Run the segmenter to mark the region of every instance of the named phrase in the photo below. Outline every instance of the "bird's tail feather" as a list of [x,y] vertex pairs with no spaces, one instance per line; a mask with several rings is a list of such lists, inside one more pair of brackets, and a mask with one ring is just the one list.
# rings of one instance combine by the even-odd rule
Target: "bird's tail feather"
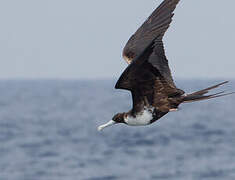
[[217,93],[208,95],[204,95],[206,94],[211,90],[216,88],[224,84],[228,83],[228,81],[224,81],[226,82],[223,82],[213,86],[207,88],[190,94],[185,95],[183,98],[183,103],[186,103],[191,102],[204,100],[220,97],[232,94],[234,94],[235,92],[229,93],[225,93],[224,91]]

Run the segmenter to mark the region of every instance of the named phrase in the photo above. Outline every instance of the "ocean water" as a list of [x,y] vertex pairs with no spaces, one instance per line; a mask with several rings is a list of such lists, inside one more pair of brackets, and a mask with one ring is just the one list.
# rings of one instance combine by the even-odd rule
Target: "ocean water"
[[[58,81],[44,81],[37,80],[33,81],[0,81],[0,180],[128,180],[159,180],[235,180],[235,95],[206,101],[181,105],[179,111],[170,113],[152,125],[143,127],[129,127],[125,125],[116,125],[108,128],[101,132],[96,131],[97,126],[110,120],[115,113],[129,110],[131,106],[131,97],[129,91],[114,90],[115,81],[108,80],[104,81]],[[187,92],[204,88],[219,82],[219,80],[180,80],[175,83]],[[231,81],[229,84],[220,89],[235,91],[235,81]]]

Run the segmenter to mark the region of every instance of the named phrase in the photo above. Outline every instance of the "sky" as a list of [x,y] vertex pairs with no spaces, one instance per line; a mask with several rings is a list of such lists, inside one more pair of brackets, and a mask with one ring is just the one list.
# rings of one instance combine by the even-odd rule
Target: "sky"
[[[2,0],[0,3],[0,79],[91,79],[118,78],[127,65],[122,58],[122,50],[129,38],[163,0],[144,0],[140,1],[132,0],[121,0],[117,1],[103,0],[96,1],[92,0]],[[176,9],[174,18],[172,23],[164,38],[165,48],[173,76],[177,78],[200,78],[204,79],[209,78],[223,78],[230,79],[235,78],[235,13],[234,9],[235,5],[235,1],[202,0],[193,1],[181,0]]]

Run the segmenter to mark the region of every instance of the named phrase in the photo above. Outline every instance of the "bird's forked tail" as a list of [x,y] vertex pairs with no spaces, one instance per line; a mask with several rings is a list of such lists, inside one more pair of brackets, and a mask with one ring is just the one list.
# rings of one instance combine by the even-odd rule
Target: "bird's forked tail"
[[185,103],[197,101],[205,100],[219,97],[228,95],[233,94],[235,93],[235,92],[229,93],[225,93],[224,91],[213,94],[208,95],[204,95],[206,94],[211,90],[216,88],[224,84],[228,83],[228,81],[224,81],[226,82],[223,82],[213,86],[207,88],[190,94],[185,95],[183,98],[183,103]]

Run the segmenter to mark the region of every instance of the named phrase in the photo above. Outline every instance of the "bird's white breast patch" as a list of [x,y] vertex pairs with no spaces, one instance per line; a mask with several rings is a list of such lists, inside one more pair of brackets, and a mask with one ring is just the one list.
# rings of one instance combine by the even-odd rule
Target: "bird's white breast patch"
[[154,108],[144,108],[144,110],[136,115],[136,117],[134,117],[130,115],[129,115],[125,118],[124,119],[124,120],[128,125],[133,126],[142,126],[150,124],[151,120],[153,119],[151,111],[152,113],[153,109]]

